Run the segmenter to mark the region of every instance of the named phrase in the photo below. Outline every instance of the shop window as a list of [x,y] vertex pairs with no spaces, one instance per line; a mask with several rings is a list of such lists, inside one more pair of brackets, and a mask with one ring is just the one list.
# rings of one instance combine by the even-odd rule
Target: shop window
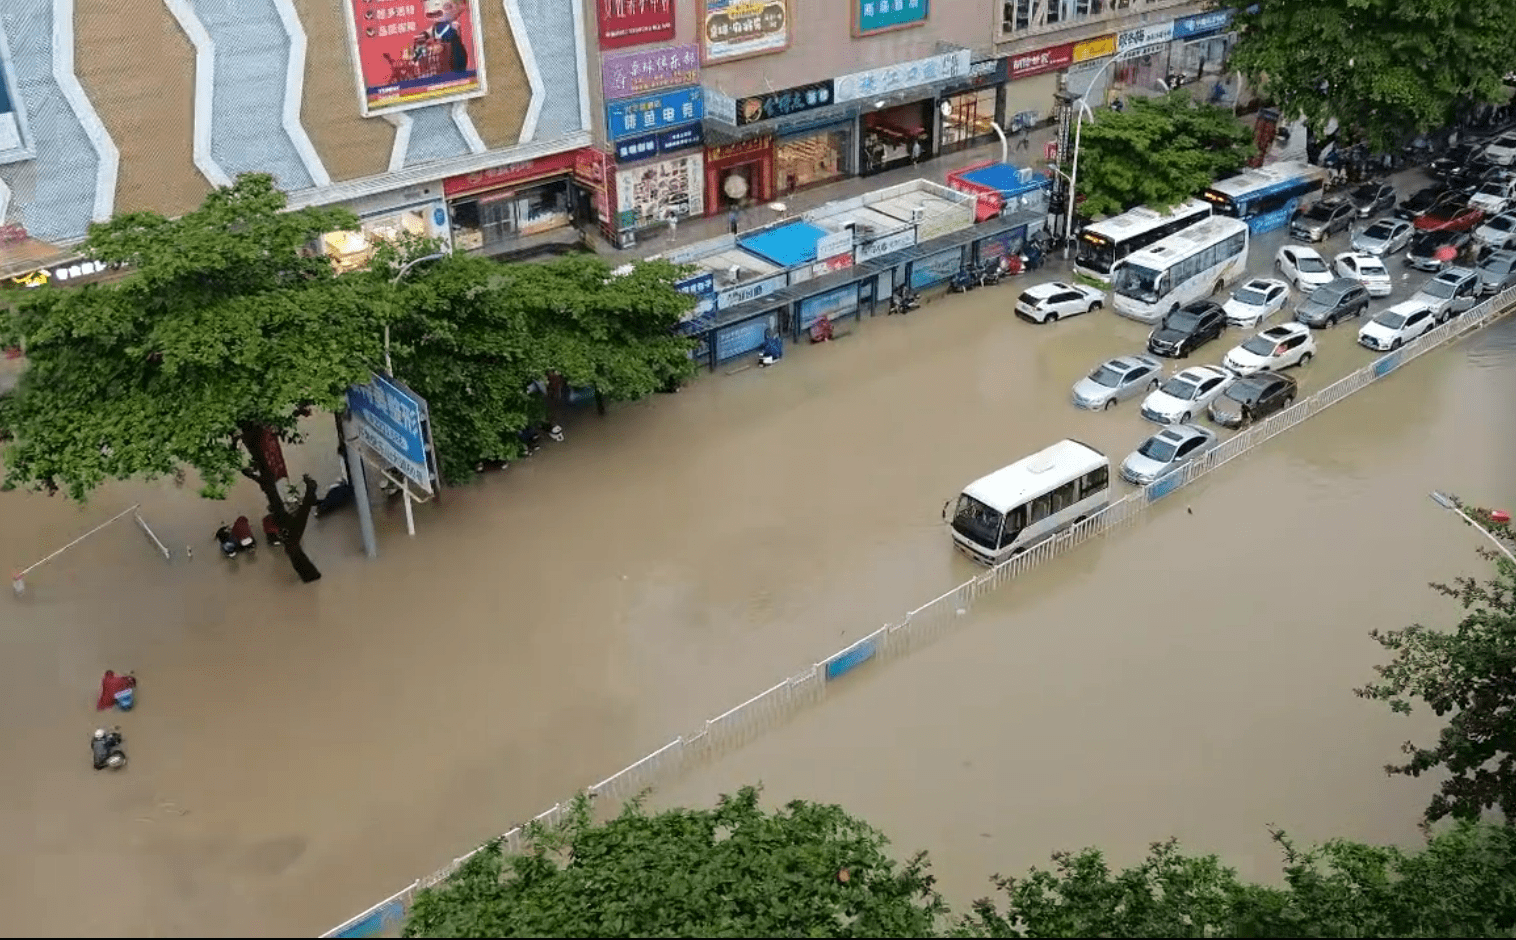
[[456,248],[467,250],[492,247],[525,236],[533,235],[570,225],[569,184],[567,180],[558,180],[518,190],[486,194],[477,198],[452,203],[452,221]]
[[845,162],[851,135],[845,128],[777,142],[775,146],[775,183],[782,193],[787,193],[836,179],[845,174]]
[[321,247],[339,271],[348,271],[361,267],[369,261],[379,243],[398,240],[405,236],[425,237],[428,233],[426,218],[428,208],[422,208],[359,220],[359,231],[343,231],[328,233],[321,237]]
[[997,89],[992,87],[962,93],[946,99],[950,107],[943,117],[942,145],[944,150],[965,146],[994,134],[993,123],[996,118]]

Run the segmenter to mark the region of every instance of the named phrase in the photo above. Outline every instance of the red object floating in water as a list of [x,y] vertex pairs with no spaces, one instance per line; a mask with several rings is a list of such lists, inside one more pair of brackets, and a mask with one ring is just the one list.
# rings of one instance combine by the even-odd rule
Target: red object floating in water
[[97,703],[97,710],[105,710],[115,705],[117,701],[116,697],[118,693],[135,687],[137,683],[136,677],[129,673],[125,675],[118,675],[108,669],[102,677],[101,686],[101,693]]
[[1504,510],[1492,510],[1489,515],[1494,522],[1502,524],[1507,524],[1511,521],[1511,517],[1510,513]]

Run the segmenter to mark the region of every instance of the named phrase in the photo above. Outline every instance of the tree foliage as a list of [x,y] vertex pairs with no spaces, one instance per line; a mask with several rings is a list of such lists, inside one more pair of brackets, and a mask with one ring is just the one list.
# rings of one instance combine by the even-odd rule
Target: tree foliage
[[419,894],[403,933],[404,937],[442,937],[929,937],[943,908],[920,856],[901,867],[885,852],[885,837],[838,807],[797,801],[772,814],[759,806],[757,789],[748,787],[709,810],[673,810],[649,816],[636,801],[604,826],[593,823],[588,800],[581,796],[560,829],[538,829],[529,854],[503,857],[498,843],[479,852],[448,880]]
[[1238,13],[1239,40],[1231,56],[1231,66],[1242,72],[1256,89],[1279,105],[1287,120],[1303,114],[1313,132],[1320,134],[1334,117],[1350,136],[1365,140],[1381,150],[1402,143],[1408,134],[1450,124],[1460,107],[1470,102],[1492,102],[1503,99],[1502,77],[1516,66],[1516,19],[1507,0],[1271,0],[1257,5],[1254,13]]
[[1511,937],[1516,919],[1516,829],[1461,821],[1412,852],[1341,840],[1300,851],[1282,831],[1272,833],[1283,851],[1283,877],[1277,886],[1248,883],[1214,856],[1187,856],[1173,840],[1153,845],[1144,861],[1114,872],[1097,849],[1055,854],[1051,869],[1034,868],[1021,878],[992,877],[998,898],[977,901],[968,915],[953,918],[936,891],[925,852],[899,866],[886,852],[886,837],[838,807],[797,801],[771,814],[758,805],[758,789],[747,787],[708,810],[681,809],[648,815],[637,800],[604,825],[593,822],[589,800],[580,798],[558,828],[530,827],[534,837],[525,855],[505,855],[498,842],[481,850],[445,881],[418,893],[402,935],[412,937],[1131,937]]
[[1102,112],[1095,121],[1086,121],[1081,132],[1077,186],[1084,199],[1078,210],[1087,217],[1119,213],[1140,204],[1159,209],[1169,208],[1199,193],[1218,178],[1237,171],[1255,151],[1250,132],[1227,109],[1197,102],[1181,90],[1156,98],[1133,97],[1123,111]]
[[[1481,547],[1480,552],[1496,563],[1495,575],[1488,579],[1458,578],[1451,584],[1432,584],[1433,589],[1458,601],[1465,614],[1452,631],[1435,630],[1419,624],[1395,631],[1375,631],[1370,635],[1393,656],[1388,664],[1375,667],[1379,679],[1356,691],[1361,697],[1387,702],[1395,712],[1409,714],[1416,698],[1448,721],[1434,745],[1424,748],[1407,741],[1403,748],[1408,760],[1385,767],[1389,773],[1416,777],[1435,770],[1447,776],[1425,813],[1428,822],[1448,817],[1477,820],[1487,809],[1499,809],[1508,821],[1516,821],[1516,568],[1505,556]],[[1495,521],[1487,509],[1460,507],[1502,543],[1516,548],[1510,524]]]
[[542,397],[527,392],[528,385],[556,373],[571,387],[593,387],[603,400],[636,400],[692,374],[691,341],[674,331],[694,301],[674,288],[681,270],[666,262],[646,262],[618,274],[596,256],[571,256],[546,263],[505,265],[475,256],[453,255],[412,273],[400,286],[393,339],[396,374],[429,400],[442,471],[452,483],[468,478],[478,463],[512,459],[521,451],[516,432],[545,418]]
[[174,221],[149,211],[127,214],[91,227],[84,249],[92,259],[131,266],[119,283],[31,290],[7,322],[0,346],[23,343],[29,364],[0,419],[14,439],[5,454],[6,483],[62,491],[80,501],[106,480],[179,473],[186,464],[200,474],[206,497],[223,498],[239,475],[257,483],[284,535],[286,553],[303,581],[321,577],[300,544],[316,495],[316,482],[307,476],[296,508],[291,509],[255,443],[268,428],[285,442],[298,440],[297,422],[313,408],[340,409],[347,387],[367,377],[367,364],[378,360],[380,338],[365,281],[337,277],[327,259],[305,249],[321,233],[357,227],[357,219],[346,210],[313,207],[286,213],[286,200],[267,175],[247,175],[209,194],[201,207]]

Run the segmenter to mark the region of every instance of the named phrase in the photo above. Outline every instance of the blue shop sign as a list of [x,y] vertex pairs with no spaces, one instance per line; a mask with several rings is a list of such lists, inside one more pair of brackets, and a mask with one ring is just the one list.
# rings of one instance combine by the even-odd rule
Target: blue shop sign
[[659,151],[665,153],[704,145],[703,126],[700,122],[668,130],[659,136]]
[[921,24],[928,19],[928,0],[853,0],[857,35],[865,35],[874,32]]
[[703,97],[701,89],[695,86],[610,102],[605,105],[608,137],[613,141],[667,130],[703,119]]
[[686,316],[686,322],[706,316],[716,309],[715,284],[715,276],[713,272],[706,272],[675,282],[674,286],[676,290],[690,295],[696,298],[696,305]]
[[1172,36],[1176,39],[1196,37],[1222,31],[1231,25],[1236,10],[1230,8],[1175,20]]
[[651,158],[656,156],[659,152],[658,139],[660,135],[656,134],[647,134],[615,141],[615,156],[617,164],[623,164]]
[[662,154],[703,145],[703,125],[694,123],[660,133],[646,134],[615,141],[616,163],[623,164],[650,159]]

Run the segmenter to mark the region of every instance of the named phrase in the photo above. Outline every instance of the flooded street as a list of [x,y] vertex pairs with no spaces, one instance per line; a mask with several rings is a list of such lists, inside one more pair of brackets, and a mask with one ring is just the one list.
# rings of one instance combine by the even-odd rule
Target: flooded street
[[[381,558],[363,559],[352,512],[314,522],[308,544],[326,579],[302,588],[280,554],[227,563],[210,538],[221,518],[262,513],[251,486],[218,505],[167,482],[110,486],[83,509],[28,493],[0,493],[0,556],[19,569],[134,503],[177,556],[167,566],[128,518],[28,577],[26,596],[0,601],[1,733],[12,761],[0,787],[0,829],[10,837],[0,879],[17,935],[313,935],[884,623],[972,575],[939,523],[941,506],[967,481],[1068,435],[1121,460],[1150,430],[1130,404],[1100,415],[1069,407],[1068,386],[1102,358],[1139,348],[1147,329],[1104,312],[1041,328],[1011,318],[1016,283],[934,302],[907,318],[868,319],[830,347],[796,350],[776,368],[705,377],[681,394],[567,419],[568,441],[417,511],[417,537],[407,540],[399,507],[377,508]],[[702,775],[665,789],[660,800],[700,799],[760,778],[771,795],[837,800],[886,829],[903,848],[930,847],[952,891],[978,893],[986,875],[1044,860],[1048,849],[1099,842],[1126,859],[1170,832],[1238,864],[1274,867],[1263,824],[1277,821],[1304,836],[1405,837],[1426,789],[1377,772],[1415,725],[1350,696],[1379,654],[1365,630],[1450,615],[1423,583],[1471,569],[1475,538],[1425,499],[1434,487],[1493,504],[1516,505],[1508,405],[1516,391],[1516,332],[1510,322],[1423,358],[1190,490],[1137,530],[1086,546],[983,602],[960,634],[879,673]],[[132,762],[124,775],[95,775],[85,757],[100,673],[108,668],[141,676],[138,709],[120,717]],[[1300,376],[1308,393],[1370,360],[1345,325]],[[289,462],[329,483],[338,469],[326,421]],[[1229,336],[1193,361],[1213,362],[1241,337]],[[1254,267],[1267,267],[1273,249],[1259,242]]]

